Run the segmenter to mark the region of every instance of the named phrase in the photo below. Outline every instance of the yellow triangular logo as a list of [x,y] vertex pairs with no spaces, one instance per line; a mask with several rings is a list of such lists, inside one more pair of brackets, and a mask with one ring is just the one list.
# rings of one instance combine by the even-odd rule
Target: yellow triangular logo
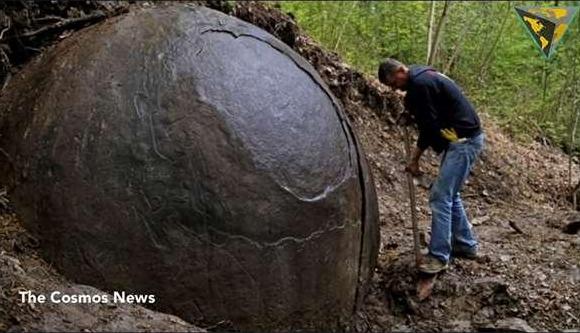
[[564,35],[577,12],[578,7],[516,7],[515,9],[522,23],[543,55],[548,59],[552,57],[556,47]]

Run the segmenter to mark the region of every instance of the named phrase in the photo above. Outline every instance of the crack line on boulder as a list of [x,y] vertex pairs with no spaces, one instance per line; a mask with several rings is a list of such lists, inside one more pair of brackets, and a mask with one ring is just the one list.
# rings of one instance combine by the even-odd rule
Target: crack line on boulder
[[[307,236],[303,237],[286,236],[279,239],[273,242],[260,242],[252,239],[246,236],[238,234],[233,234],[208,226],[208,230],[231,239],[239,239],[243,240],[252,244],[257,248],[262,249],[268,247],[277,247],[286,242],[303,243],[310,241],[325,233],[343,229],[347,227],[352,227],[357,225],[356,220],[355,223],[346,223],[328,228],[316,230],[311,233]],[[218,244],[211,242],[211,244],[220,247],[224,246],[226,242],[222,244]]]

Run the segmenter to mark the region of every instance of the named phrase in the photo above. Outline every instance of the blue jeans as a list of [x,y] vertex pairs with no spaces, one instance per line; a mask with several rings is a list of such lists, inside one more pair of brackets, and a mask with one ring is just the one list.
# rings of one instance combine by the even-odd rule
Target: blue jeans
[[458,143],[450,143],[442,158],[439,174],[432,186],[429,201],[432,213],[431,238],[429,248],[429,254],[443,262],[449,262],[452,246],[458,246],[465,250],[476,250],[477,243],[464,209],[460,195],[460,191],[484,145],[484,133]]

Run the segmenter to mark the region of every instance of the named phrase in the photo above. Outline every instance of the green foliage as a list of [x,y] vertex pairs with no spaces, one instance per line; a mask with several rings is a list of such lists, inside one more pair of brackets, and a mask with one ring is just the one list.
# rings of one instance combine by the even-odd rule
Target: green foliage
[[[558,47],[555,56],[549,61],[544,60],[517,17],[513,6],[538,6],[538,1],[495,2],[453,1],[449,5],[447,21],[442,29],[438,54],[433,65],[453,78],[461,84],[476,106],[494,116],[502,126],[517,138],[528,139],[540,136],[545,137],[562,146],[567,147],[575,116],[574,101],[580,97],[580,88],[575,95],[573,87],[580,82],[580,16],[576,18]],[[379,61],[388,56],[396,57],[406,63],[425,64],[427,55],[427,40],[431,1],[288,1],[280,3],[282,9],[293,14],[301,27],[327,48],[341,54],[347,62],[369,74],[375,75]],[[435,23],[439,20],[443,7],[443,2],[436,2]],[[558,6],[578,6],[580,1],[559,1]],[[554,5],[553,2],[541,2],[542,6]],[[574,77],[574,66],[577,73]]]

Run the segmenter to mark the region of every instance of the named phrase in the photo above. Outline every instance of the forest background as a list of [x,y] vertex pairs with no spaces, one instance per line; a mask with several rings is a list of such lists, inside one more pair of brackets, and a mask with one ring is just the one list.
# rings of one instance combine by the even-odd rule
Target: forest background
[[580,19],[576,17],[558,46],[554,56],[548,60],[544,58],[526,31],[514,8],[518,6],[580,6],[580,1],[344,1],[283,1],[274,4],[293,16],[302,28],[328,49],[339,54],[351,65],[370,75],[375,75],[379,62],[386,57],[394,57],[408,64],[429,64],[451,77],[459,83],[479,110],[489,114],[516,140],[537,140],[563,148],[566,152],[578,153],[577,131],[580,108]]

